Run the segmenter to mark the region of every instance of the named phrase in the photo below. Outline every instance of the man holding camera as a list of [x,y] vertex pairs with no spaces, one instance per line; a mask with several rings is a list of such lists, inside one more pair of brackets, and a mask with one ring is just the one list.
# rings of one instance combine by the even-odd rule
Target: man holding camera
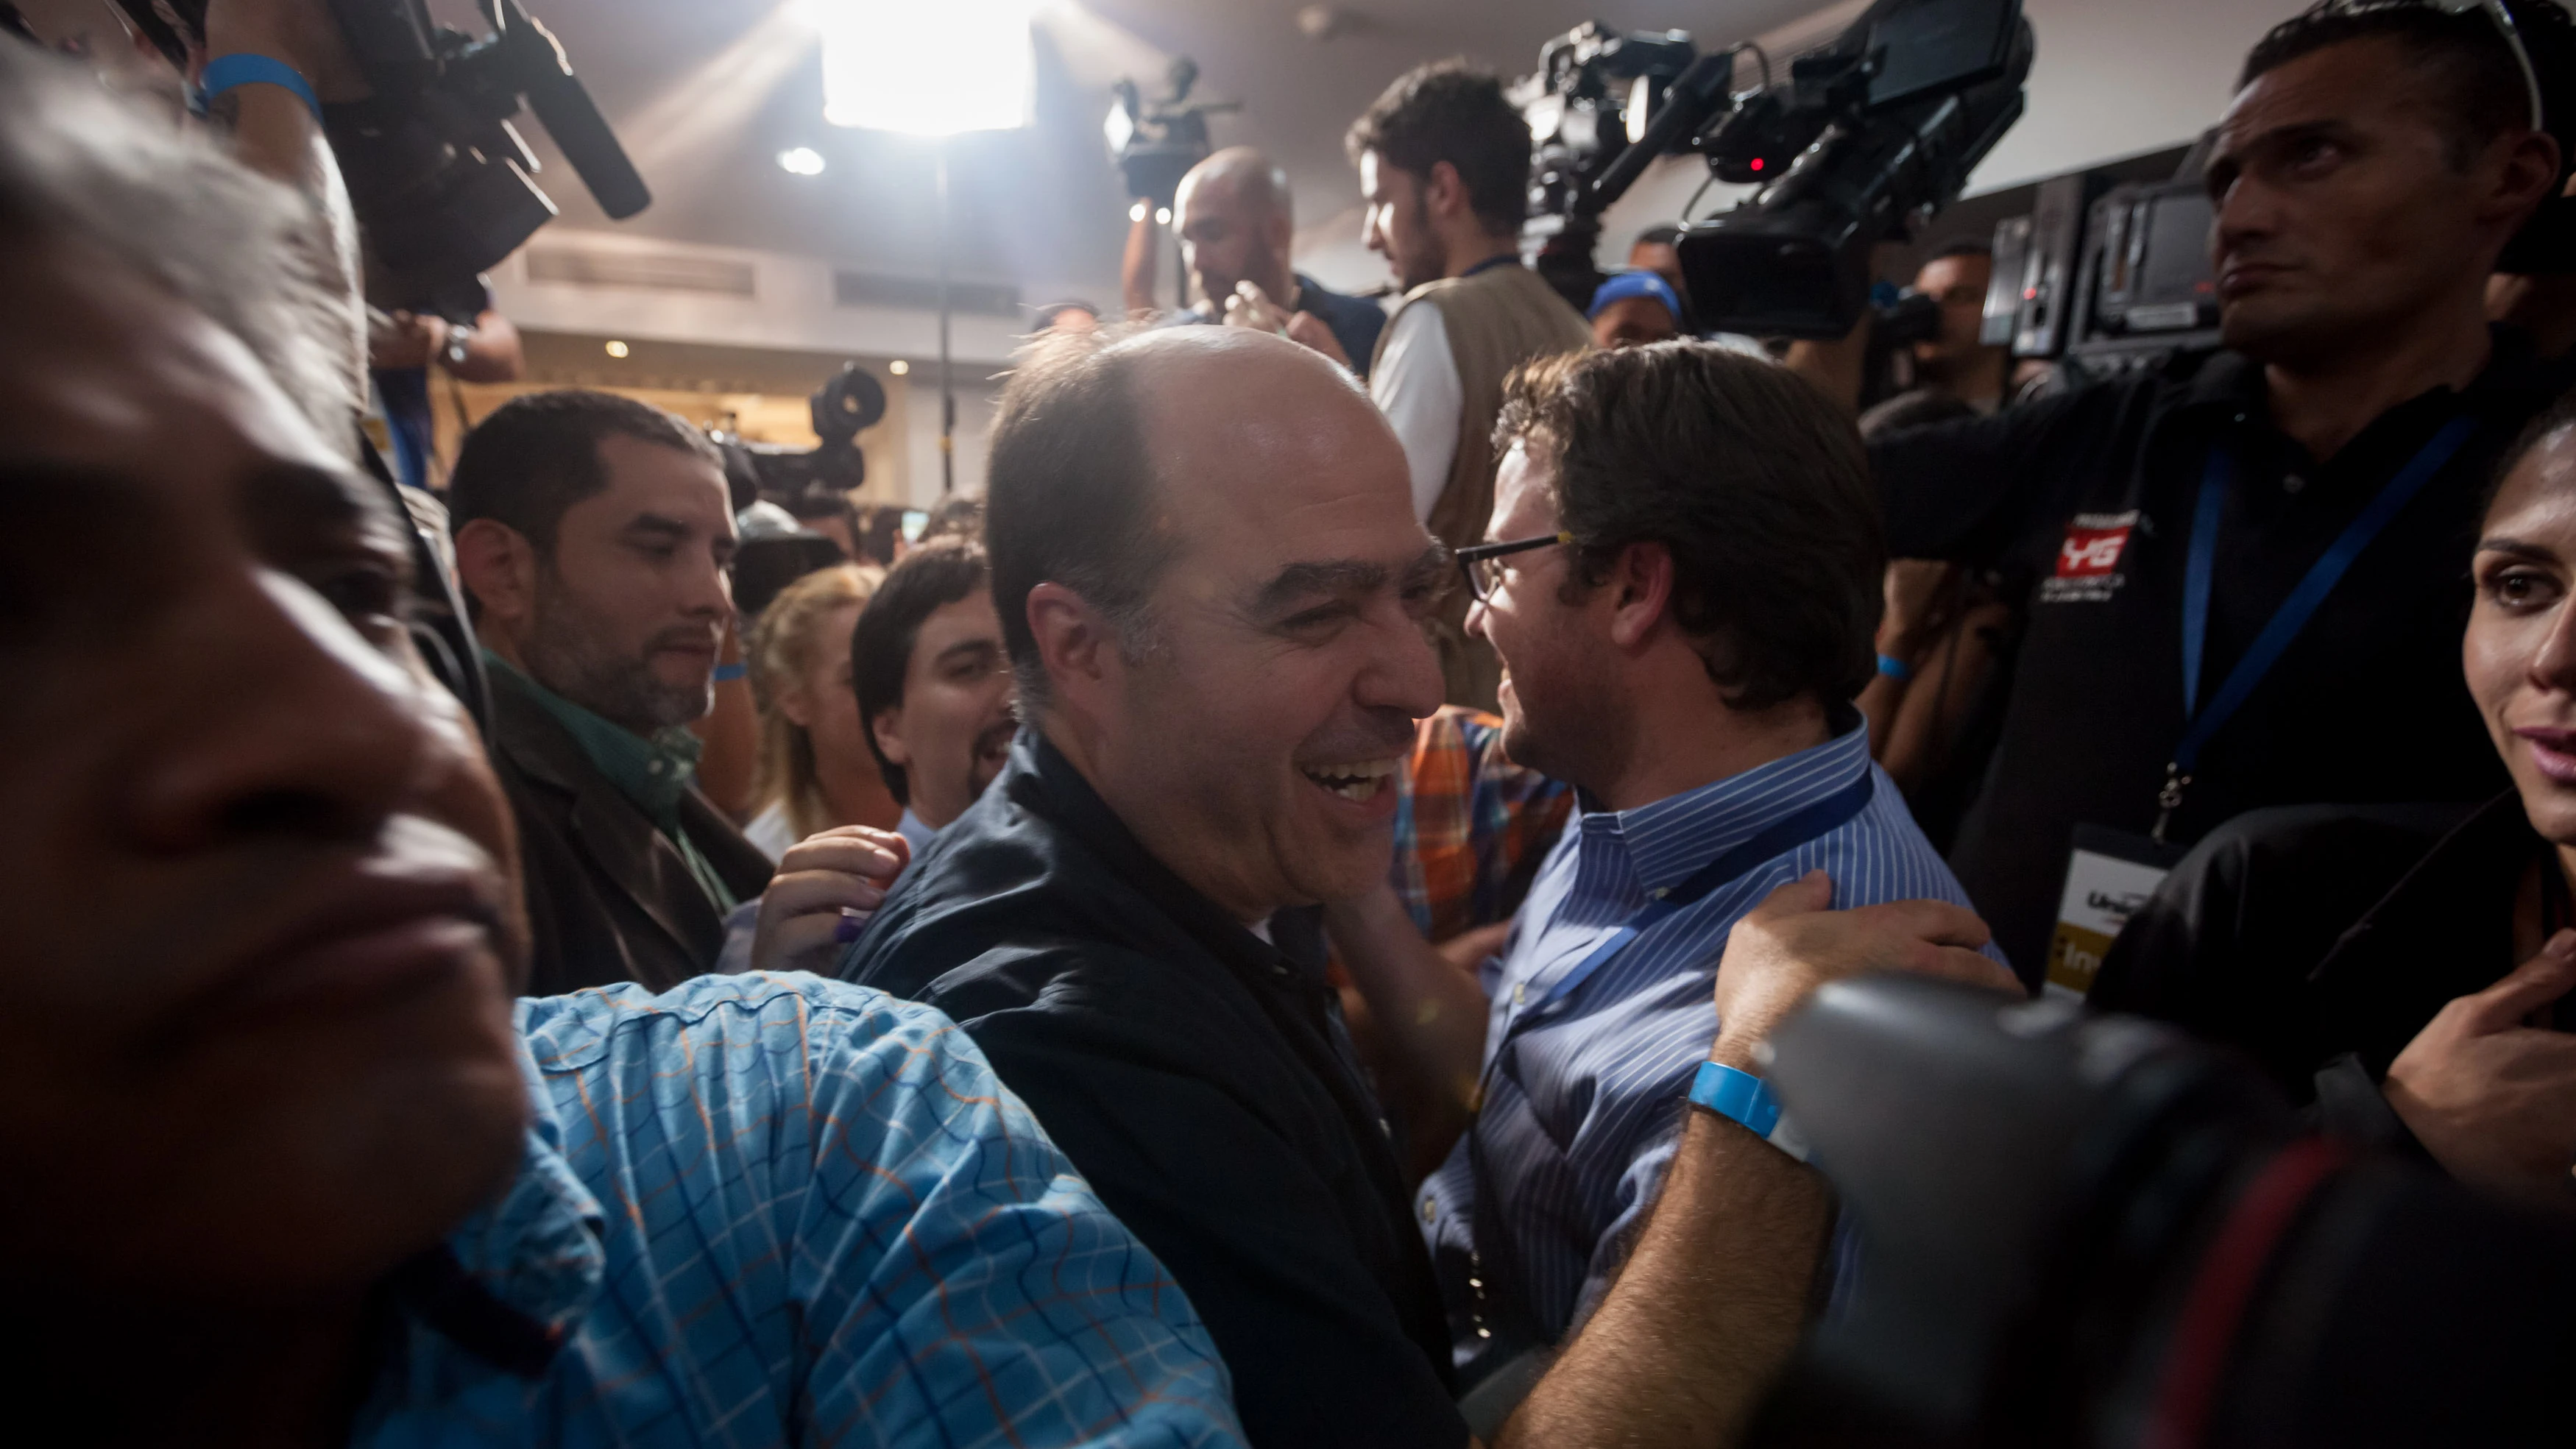
[[1203,298],[1198,309],[1176,314],[1177,321],[1219,321],[1273,332],[1325,352],[1366,380],[1387,317],[1374,302],[1333,292],[1289,266],[1294,227],[1292,201],[1286,173],[1264,154],[1247,147],[1230,147],[1199,162],[1180,182],[1172,212],[1185,266]]
[[[1530,131],[1493,76],[1453,61],[1422,66],[1395,81],[1345,138],[1367,202],[1366,243],[1392,266],[1405,297],[1386,328],[1370,376],[1371,393],[1405,450],[1416,516],[1443,542],[1456,546],[1481,537],[1493,503],[1493,459],[1490,438],[1505,376],[1525,360],[1588,347],[1592,333],[1585,319],[1520,262],[1518,249],[1529,170]],[[1490,647],[1465,635],[1463,599],[1453,597],[1432,622],[1440,652],[1445,700],[1489,711],[1495,708],[1499,670]]]
[[2502,787],[2477,714],[2459,685],[2457,636],[2478,497],[2501,449],[2568,379],[2532,363],[2520,338],[2485,324],[2485,278],[2564,171],[2514,47],[2483,10],[2326,5],[2280,25],[2255,48],[2207,161],[2225,350],[2190,375],[2124,378],[1980,419],[1889,435],[1872,445],[1893,554],[1996,567],[2025,582],[2027,627],[1987,782],[1962,824],[1951,862],[2025,979],[2087,988],[2101,922],[2059,921],[2061,902],[2141,895],[2179,847],[2244,809],[2287,802],[2483,799]]

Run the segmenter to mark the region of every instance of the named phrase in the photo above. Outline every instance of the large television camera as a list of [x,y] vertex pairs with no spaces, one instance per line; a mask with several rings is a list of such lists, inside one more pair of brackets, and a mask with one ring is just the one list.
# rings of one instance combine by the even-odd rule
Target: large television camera
[[[1849,331],[1869,301],[1869,251],[1879,241],[1903,239],[1958,194],[1971,171],[2020,115],[2034,45],[2018,0],[1879,0],[1830,43],[1791,62],[1785,80],[1771,76],[1769,60],[1749,44],[1700,55],[1682,31],[1618,36],[1593,23],[1548,44],[1539,70],[1517,92],[1538,139],[1526,242],[1541,273],[1570,299],[1585,303],[1601,276],[1594,261],[1601,216],[1661,154],[1699,153],[1717,180],[1760,188],[1733,208],[1684,227],[1678,248],[1694,311],[1704,328],[1769,336],[1840,337]],[[1739,94],[1731,88],[1742,55],[1759,62],[1762,84]]]
[[1179,183],[1192,168],[1212,152],[1208,116],[1238,111],[1241,103],[1191,98],[1200,71],[1193,60],[1185,56],[1174,59],[1165,76],[1169,94],[1161,99],[1147,99],[1132,78],[1121,78],[1112,88],[1115,101],[1103,124],[1110,153],[1132,198],[1155,207],[1172,207]]
[[1766,1446],[2076,1446],[2516,1445],[2565,1442],[2564,1389],[2576,1355],[2576,1231],[2499,1208],[2426,1168],[2359,1158],[2302,1131],[2256,1068],[2159,1025],[2050,1001],[2004,1003],[1988,993],[1920,978],[1881,977],[1829,985],[1775,1033],[1768,1075],[1858,1235],[1859,1265],[1844,1306],[1810,1333],[1749,1441]]
[[[622,221],[649,206],[651,195],[551,35],[514,0],[478,0],[489,34],[477,37],[433,22],[424,0],[330,0],[332,13],[371,93],[366,99],[324,106],[324,125],[371,255],[370,294],[381,306],[433,310],[444,294],[497,264],[557,214],[551,199],[531,179],[541,166],[511,123],[524,99],[607,215]],[[206,0],[113,0],[131,25],[183,71],[202,44]]]

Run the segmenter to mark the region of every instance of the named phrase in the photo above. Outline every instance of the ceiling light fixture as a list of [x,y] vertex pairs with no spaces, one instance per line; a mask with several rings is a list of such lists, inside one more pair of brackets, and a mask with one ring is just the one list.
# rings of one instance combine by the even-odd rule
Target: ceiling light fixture
[[908,361],[903,359],[895,359],[888,364],[888,369],[891,374],[898,377],[907,375],[911,369]]
[[980,130],[1018,129],[1029,124],[1034,65],[1031,38],[1031,0],[946,0],[926,5],[914,0],[815,0],[821,6],[826,119],[834,125],[933,136]]
[[794,175],[810,177],[822,174],[826,168],[825,158],[813,148],[800,146],[780,152],[776,159],[782,170]]
[[607,340],[604,345],[604,350],[607,356],[618,359],[624,359],[630,355],[630,349],[627,343],[621,340]]

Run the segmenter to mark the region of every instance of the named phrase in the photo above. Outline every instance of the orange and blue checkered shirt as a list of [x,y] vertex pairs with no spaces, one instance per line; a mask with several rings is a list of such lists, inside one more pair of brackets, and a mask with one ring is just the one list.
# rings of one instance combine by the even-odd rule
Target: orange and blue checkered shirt
[[1473,928],[1508,919],[1517,909],[1572,808],[1571,787],[1508,761],[1502,749],[1502,721],[1491,714],[1447,705],[1420,722],[1395,819],[1394,882],[1400,899],[1428,940],[1441,941]]
[[629,985],[518,1004],[536,1112],[523,1169],[501,1198],[394,1281],[399,1314],[383,1369],[352,1440],[366,1446],[537,1445],[1238,1446],[1229,1375],[1187,1299],[1149,1251],[1109,1214],[963,1032],[936,1011],[856,986],[796,974],[699,977],[659,997]]

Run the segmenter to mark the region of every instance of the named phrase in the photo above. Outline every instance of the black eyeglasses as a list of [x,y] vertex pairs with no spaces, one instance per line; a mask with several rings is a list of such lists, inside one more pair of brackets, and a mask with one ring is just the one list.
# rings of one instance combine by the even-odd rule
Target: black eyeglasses
[[1574,537],[1570,532],[1560,531],[1552,534],[1511,541],[1475,545],[1457,550],[1455,556],[1473,599],[1486,602],[1501,583],[1503,566],[1500,560],[1506,556],[1549,546],[1571,543]]

